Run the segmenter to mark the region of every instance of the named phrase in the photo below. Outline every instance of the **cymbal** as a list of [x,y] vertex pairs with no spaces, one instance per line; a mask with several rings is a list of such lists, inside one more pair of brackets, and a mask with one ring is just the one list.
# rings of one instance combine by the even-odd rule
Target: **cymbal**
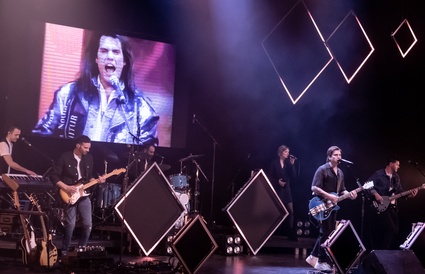
[[166,164],[160,164],[158,165],[161,170],[162,171],[166,171],[170,169],[172,167],[170,165]]
[[127,152],[123,154],[122,153],[122,158],[128,158],[130,155],[131,159],[138,159],[142,160],[149,159],[151,156],[144,152],[130,152],[132,153]]
[[195,159],[205,156],[203,155],[193,155],[191,154],[187,157],[183,158],[177,161],[182,162]]
[[119,158],[118,158],[117,154],[110,150],[106,148],[100,148],[101,152],[103,155],[105,161],[115,163],[119,162]]

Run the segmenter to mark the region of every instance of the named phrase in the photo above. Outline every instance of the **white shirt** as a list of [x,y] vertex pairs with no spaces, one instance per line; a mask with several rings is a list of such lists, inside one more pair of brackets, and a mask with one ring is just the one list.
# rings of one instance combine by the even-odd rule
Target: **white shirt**
[[[10,142],[6,140],[7,141],[0,142],[0,155],[1,157],[7,155],[11,155],[12,153],[13,144]],[[8,166],[8,170],[7,173],[10,173],[10,166]],[[9,146],[7,145],[8,143],[9,145]]]

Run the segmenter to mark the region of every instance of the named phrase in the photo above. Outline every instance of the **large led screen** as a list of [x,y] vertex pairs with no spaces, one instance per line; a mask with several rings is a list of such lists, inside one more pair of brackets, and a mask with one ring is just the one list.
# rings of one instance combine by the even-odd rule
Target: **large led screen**
[[31,131],[36,135],[64,138],[75,138],[82,134],[89,136],[94,141],[133,144],[145,144],[152,143],[165,147],[170,147],[174,97],[175,57],[175,48],[172,44],[105,32],[101,32],[49,23],[45,23],[45,31],[38,115],[38,121]]

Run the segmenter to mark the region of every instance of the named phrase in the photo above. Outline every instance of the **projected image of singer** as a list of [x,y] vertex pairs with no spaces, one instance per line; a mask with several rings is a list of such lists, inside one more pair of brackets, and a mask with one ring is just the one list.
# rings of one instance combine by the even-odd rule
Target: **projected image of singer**
[[55,136],[63,138],[75,138],[83,134],[87,136],[93,141],[121,143],[158,144],[157,129],[159,117],[148,99],[135,87],[132,70],[133,60],[129,43],[125,37],[118,35],[94,33],[84,51],[79,76],[75,81],[65,84],[55,92],[54,99],[45,115],[37,124],[33,130],[34,134],[49,136]]

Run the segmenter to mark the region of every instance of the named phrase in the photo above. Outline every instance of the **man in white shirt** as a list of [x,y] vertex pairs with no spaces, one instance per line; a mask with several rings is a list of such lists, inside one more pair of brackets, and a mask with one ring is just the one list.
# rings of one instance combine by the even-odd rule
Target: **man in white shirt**
[[31,170],[25,168],[20,165],[13,160],[12,155],[13,144],[20,138],[21,130],[17,126],[11,125],[8,129],[6,137],[0,141],[0,171],[3,175],[3,173],[10,173],[12,169],[25,173],[29,175],[38,175]]

